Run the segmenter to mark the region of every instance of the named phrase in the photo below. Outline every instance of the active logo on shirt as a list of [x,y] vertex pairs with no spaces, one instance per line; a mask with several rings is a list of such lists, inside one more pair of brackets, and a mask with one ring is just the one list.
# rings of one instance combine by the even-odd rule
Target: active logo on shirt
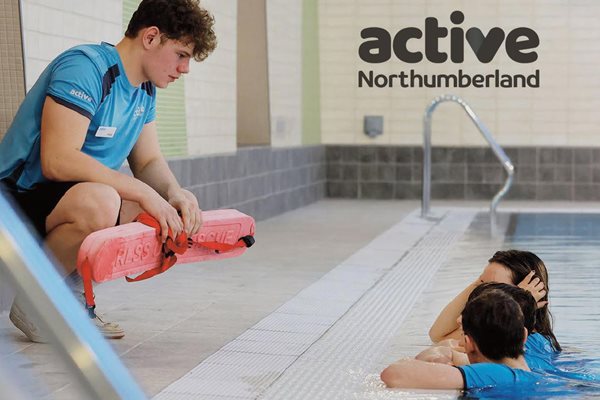
[[143,106],[137,106],[134,112],[134,119],[140,117],[145,111],[145,107]]
[[88,102],[92,102],[92,98],[88,95],[82,91],[81,91],[73,89],[70,92],[70,94],[74,96],[84,100]]

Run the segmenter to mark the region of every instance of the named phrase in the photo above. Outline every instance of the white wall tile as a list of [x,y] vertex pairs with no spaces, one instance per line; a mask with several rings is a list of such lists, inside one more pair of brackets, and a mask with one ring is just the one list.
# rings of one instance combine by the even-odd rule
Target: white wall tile
[[64,0],[23,0],[23,19],[25,43],[25,58],[27,91],[31,88],[47,64],[61,52],[77,44],[86,43],[98,43],[102,41],[115,42],[121,37],[121,29],[122,7],[121,0],[104,0],[100,2],[92,0],[79,0],[75,2]]
[[205,0],[200,4],[212,13],[215,19],[214,27],[218,42],[216,49],[207,59],[199,63],[191,61],[190,66],[190,72],[185,78],[186,107],[188,139],[188,154],[193,155],[203,155],[236,151],[236,104],[237,90],[236,69],[237,35],[237,0]]
[[302,103],[302,68],[301,49],[302,35],[301,31],[302,5],[302,0],[267,0],[267,26],[269,97],[271,124],[271,145],[275,147],[296,146],[302,143],[301,111]]
[[[360,126],[362,119],[354,117],[372,111],[372,105],[384,104],[388,98],[393,100],[385,116],[387,124],[384,135],[390,135],[390,144],[421,145],[422,114],[433,97],[449,92],[461,95],[475,110],[502,145],[560,145],[583,146],[600,142],[597,134],[600,129],[600,72],[597,67],[600,63],[600,3],[594,0],[567,1],[557,0],[540,0],[524,2],[517,0],[484,0],[475,2],[460,0],[442,0],[418,2],[409,0],[381,1],[355,0],[343,4],[336,0],[321,0],[319,4],[319,20],[321,55],[322,131],[323,143],[355,143],[357,128],[349,126],[348,121]],[[536,63],[522,65],[511,61],[502,45],[492,63],[481,64],[465,41],[465,63],[432,64],[426,60],[417,64],[406,64],[394,58],[383,64],[366,64],[359,59],[357,51],[362,41],[359,31],[370,24],[386,28],[393,35],[404,27],[415,26],[423,30],[425,18],[432,16],[438,19],[440,26],[451,28],[455,26],[448,17],[453,10],[461,10],[466,17],[460,28],[478,27],[486,33],[491,27],[500,26],[506,33],[519,26],[528,26],[538,33],[541,43],[537,50],[539,57]],[[539,68],[542,88],[426,89],[385,88],[381,89],[356,88],[358,70],[373,70],[379,73],[395,73],[412,69],[419,73],[446,73],[461,68],[468,73],[488,73],[498,67],[503,73],[528,74]],[[462,118],[457,122],[440,108],[434,115],[434,141],[456,146],[483,145],[482,139],[468,119]],[[423,50],[424,43],[423,39],[410,42],[410,50]],[[440,50],[448,50],[448,39],[444,38],[439,41]],[[453,107],[449,113],[462,114],[461,109]]]

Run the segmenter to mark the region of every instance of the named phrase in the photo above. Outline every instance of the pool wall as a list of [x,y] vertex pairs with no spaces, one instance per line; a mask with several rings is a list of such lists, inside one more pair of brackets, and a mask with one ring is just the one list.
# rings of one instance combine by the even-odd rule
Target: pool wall
[[[327,196],[335,198],[396,199],[420,199],[422,178],[422,148],[418,146],[328,145],[326,149],[327,177]],[[600,201],[600,149],[576,147],[503,147],[515,166],[515,181],[506,199],[521,200]],[[432,148],[432,184],[431,193],[433,199],[489,200],[499,191],[506,178],[505,172],[490,148],[476,147],[437,147]]]

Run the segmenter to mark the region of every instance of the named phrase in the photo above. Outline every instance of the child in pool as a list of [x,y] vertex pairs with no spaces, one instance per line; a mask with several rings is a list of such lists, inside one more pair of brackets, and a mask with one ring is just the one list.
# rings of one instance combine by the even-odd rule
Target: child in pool
[[547,270],[542,260],[533,253],[528,251],[512,250],[498,251],[488,260],[488,264],[480,276],[451,301],[441,312],[430,329],[429,336],[434,343],[456,344],[456,340],[461,338],[462,332],[456,320],[464,308],[471,292],[479,285],[486,282],[497,282],[509,284],[520,287],[530,292],[537,302],[537,308],[535,312],[535,323],[534,328],[530,333],[536,333],[532,338],[528,348],[536,349],[539,353],[555,354],[561,351],[561,347],[552,330],[552,316],[548,308],[549,283]]

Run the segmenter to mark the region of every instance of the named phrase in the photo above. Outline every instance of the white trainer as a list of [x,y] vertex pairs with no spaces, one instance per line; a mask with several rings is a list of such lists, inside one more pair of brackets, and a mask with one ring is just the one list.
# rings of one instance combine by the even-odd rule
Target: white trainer
[[9,317],[10,321],[29,338],[32,342],[41,343],[45,343],[47,342],[41,334],[39,330],[34,323],[29,320],[26,315],[17,303],[16,298],[10,310]]
[[[11,308],[9,316],[10,321],[29,338],[32,342],[41,343],[47,343],[48,341],[33,322],[29,319],[19,305],[17,300],[15,299]],[[124,337],[125,333],[123,329],[116,323],[105,321],[93,312],[94,317],[90,316],[91,321],[99,330],[104,337],[108,339],[119,339]],[[81,298],[82,294],[80,293],[74,293],[76,297]]]

